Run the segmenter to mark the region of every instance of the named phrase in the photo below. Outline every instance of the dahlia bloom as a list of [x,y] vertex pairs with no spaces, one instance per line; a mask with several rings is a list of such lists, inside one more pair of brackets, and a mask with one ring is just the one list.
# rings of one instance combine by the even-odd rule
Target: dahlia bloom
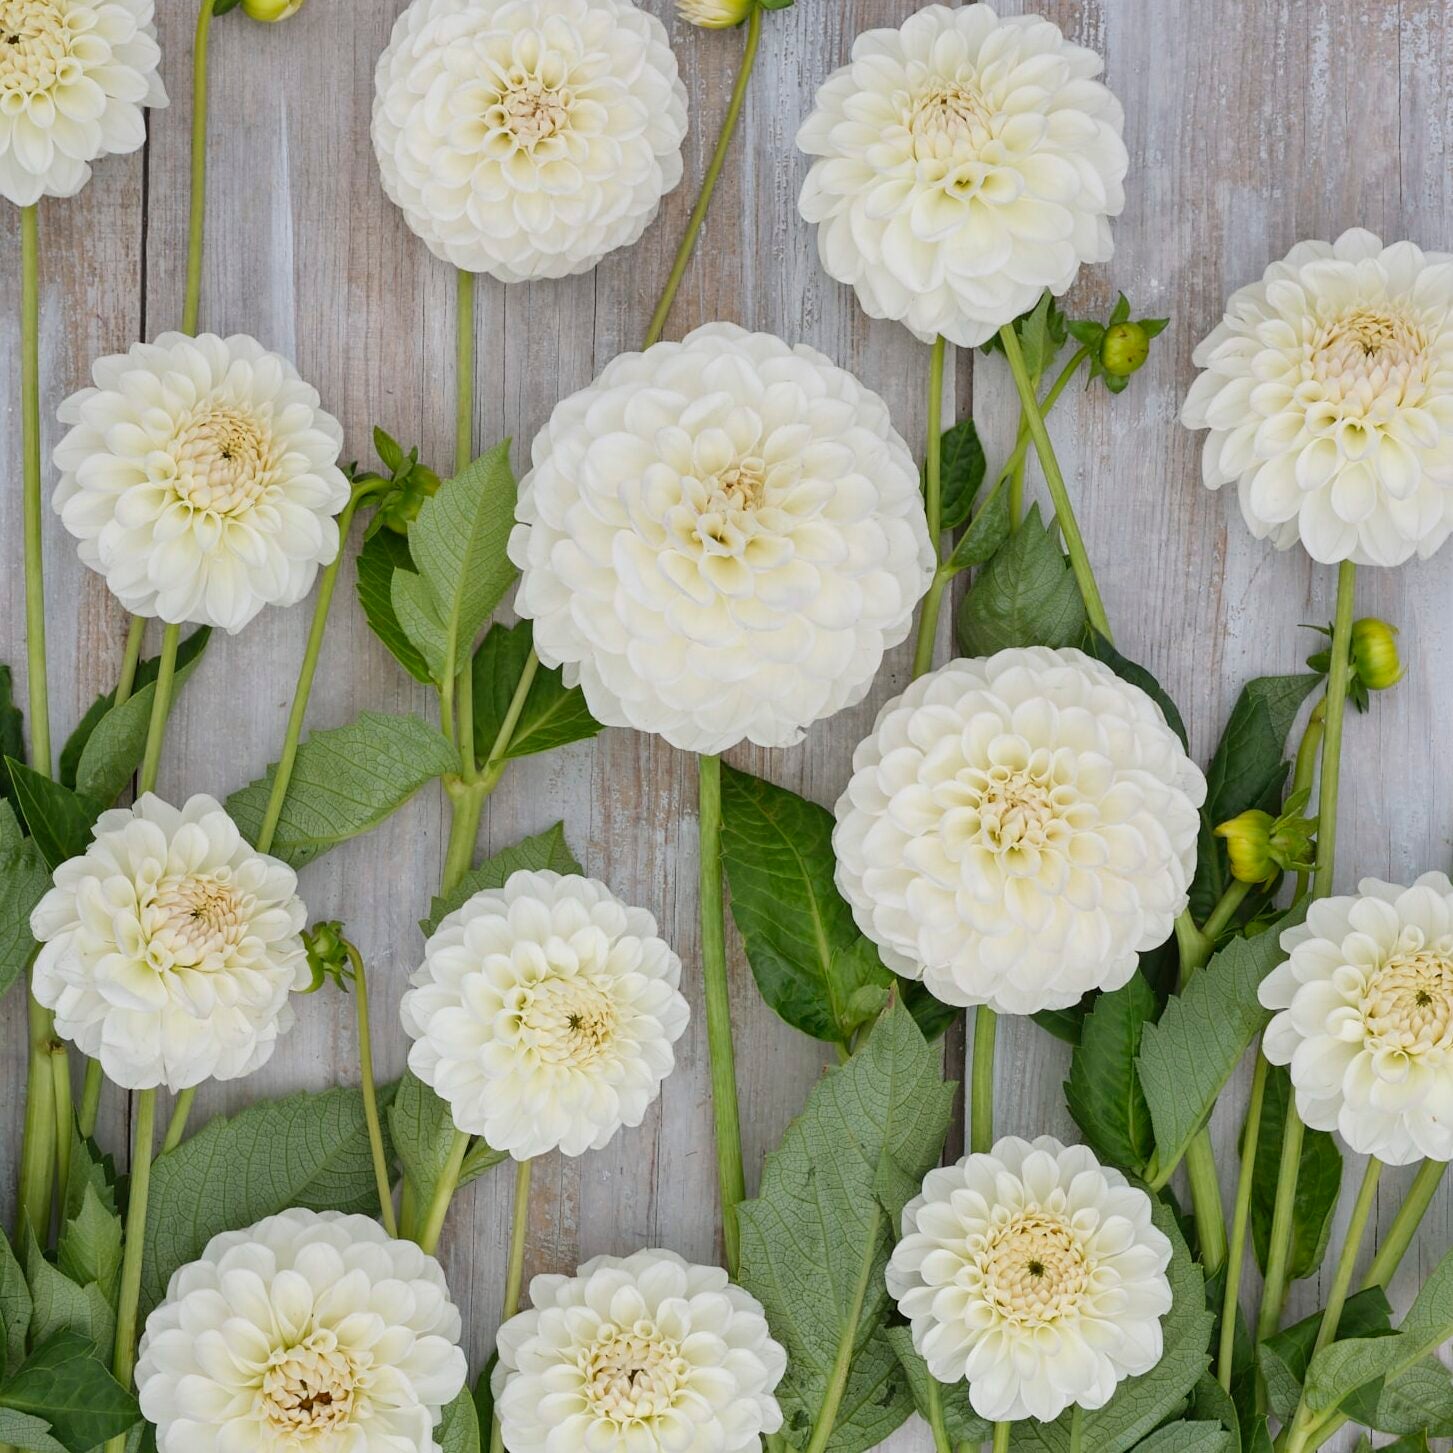
[[400,16],[376,70],[373,137],[385,192],[433,253],[463,270],[487,273],[505,283],[589,272],[609,253],[637,242],[683,174],[682,146],[687,128],[686,94],[662,23],[627,0],[415,0]]
[[1429,872],[1408,888],[1364,878],[1357,895],[1313,901],[1304,923],[1283,931],[1280,944],[1289,957],[1260,984],[1260,1003],[1276,1012],[1264,1036],[1263,1049],[1271,1063],[1289,1065],[1299,1116],[1312,1129],[1337,1130],[1352,1150],[1398,1166],[1424,1159],[1453,1160],[1453,882],[1442,872]]
[[655,919],[645,910],[625,906],[599,881],[548,872],[519,871],[501,889],[480,891],[443,920],[425,945],[425,957],[401,1003],[402,1023],[412,1042],[409,1067],[449,1104],[455,1126],[522,1160],[556,1149],[573,1156],[603,1147],[622,1126],[638,1126],[674,1065],[673,1045],[686,1027],[690,1009],[679,991],[681,961],[657,935]]
[[462,1326],[439,1263],[410,1242],[392,1240],[375,1221],[360,1215],[294,1209],[211,1239],[201,1257],[173,1274],[165,1299],[148,1317],[135,1372],[142,1413],[156,1428],[160,1453],[439,1453],[434,1431],[444,1408],[462,1390],[468,1369],[459,1342]]
[[1353,228],[1333,242],[1305,241],[1230,298],[1225,317],[1197,348],[1192,358],[1201,370],[1185,401],[1181,419],[1191,429],[1208,429],[1202,457],[1203,479],[1212,490],[1235,480],[1243,515],[1253,534],[1285,550],[1300,540],[1314,560],[1390,566],[1434,554],[1453,530],[1453,257],[1400,242],[1385,247],[1371,232]]
[[910,18],[901,28],[866,31],[854,43],[851,62],[831,76],[818,92],[816,108],[797,134],[797,145],[814,158],[799,203],[804,219],[819,224],[818,250],[826,272],[853,287],[870,317],[900,320],[925,342],[940,334],[961,346],[978,346],[1036,303],[1045,289],[1065,293],[1083,264],[1107,261],[1113,252],[1109,219],[1122,211],[1128,156],[1122,140],[1123,112],[1118,100],[1096,79],[1104,65],[1096,53],[1068,42],[1054,24],[1038,16],[999,17],[986,3],[954,7],[934,3]]
[[1091,1411],[1106,1405],[1121,1379],[1146,1373],[1159,1362],[1163,1349],[1161,1319],[1173,1303],[1167,1272],[1172,1244],[1152,1222],[1151,1198],[1082,1146],[1067,1147],[1049,1136],[1030,1142],[1011,1137],[1000,1140],[989,1153],[970,1155],[953,1167],[930,1170],[919,1196],[903,1210],[902,1235],[885,1271],[888,1289],[910,1323],[914,1345],[937,1380],[951,1385],[967,1378],[970,1403],[979,1416],[993,1421],[1052,1420],[1073,1404]]
[[86,565],[103,575],[120,602],[134,614],[239,631],[266,605],[290,606],[309,593],[319,567],[332,562],[341,546],[335,516],[349,500],[349,484],[337,465],[342,429],[290,363],[251,338],[169,333],[120,355],[102,357],[92,367],[95,386],[76,393],[60,405],[59,420],[70,428],[54,452],[60,476],[53,502]]
[[882,709],[873,732],[854,753],[854,774],[836,808],[836,878],[861,930],[879,945],[888,967],[924,982],[934,995],[949,1004],[984,1004],[1011,1015],[1068,1007],[1090,990],[1120,988],[1135,971],[1139,953],[1165,942],[1188,900],[1205,780],[1151,697],[1078,649],[1023,648],[951,663],[917,681]]
[[31,912],[31,932],[41,945],[32,975],[35,998],[55,1012],[55,1030],[103,1066],[111,1080],[128,1090],[164,1086],[174,1092],[211,1080],[239,1079],[265,1064],[293,1020],[288,996],[311,982],[301,935],[307,911],[296,894],[297,876],[285,863],[253,851],[216,799],[197,794],[178,810],[148,792],[130,807],[101,813],[88,851],[56,868],[53,887]]
[[532,621],[540,659],[580,685],[597,720],[661,735],[681,749],[713,754],[743,741],[782,747],[800,741],[806,727],[865,696],[888,649],[904,640],[934,567],[915,463],[881,399],[816,351],[728,324],[711,324],[676,342],[617,357],[593,385],[560,403],[533,445],[533,468],[522,482],[510,556],[524,572],[515,608]]
[[784,1422],[774,1392],[786,1369],[786,1353],[771,1337],[761,1305],[718,1268],[692,1265],[670,1251],[642,1250],[625,1259],[601,1256],[584,1264],[574,1277],[538,1276],[530,1284],[532,1307],[500,1328],[493,1389],[506,1447],[513,1453],[551,1453],[560,1448],[601,1453],[672,1453],[710,1449],[714,1453],[758,1453],[763,1435],[776,1432]]
[[90,163],[105,156],[138,151],[147,137],[141,108],[166,106],[167,97],[160,75],[153,0],[0,0],[0,196],[21,207],[32,205],[43,196],[70,197],[80,191],[90,177]]

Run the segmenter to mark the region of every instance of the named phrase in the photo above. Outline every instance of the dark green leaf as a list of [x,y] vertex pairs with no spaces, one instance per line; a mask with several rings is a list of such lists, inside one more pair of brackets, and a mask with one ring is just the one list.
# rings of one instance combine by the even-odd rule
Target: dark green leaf
[[1062,1010],[1047,1010],[1037,1012],[1031,1016],[1035,1023],[1056,1038],[1073,1046],[1079,1043],[1085,1018],[1098,994],[1094,991],[1084,996],[1079,1003]]
[[[489,762],[532,649],[532,624],[527,620],[512,626],[492,625],[474,658],[473,676],[475,750],[478,761]],[[597,735],[603,728],[591,715],[581,689],[565,687],[561,670],[538,666],[502,758],[513,759],[544,752]]]
[[1178,1421],[1164,1426],[1136,1445],[1136,1453],[1231,1453],[1232,1437],[1219,1423],[1200,1421]]
[[51,870],[70,858],[82,855],[90,844],[92,827],[105,805],[75,792],[12,759],[7,759],[10,777],[26,826]]
[[1383,1433],[1445,1437],[1453,1434],[1453,1373],[1434,1353],[1430,1353],[1386,1381],[1365,1384],[1343,1401],[1342,1408],[1354,1421]]
[[115,1336],[115,1311],[107,1291],[95,1282],[79,1285],[47,1259],[33,1234],[28,1229],[23,1232],[26,1274],[32,1303],[30,1337],[32,1342],[40,1342],[61,1331],[78,1334],[100,1345],[109,1345]]
[[520,871],[551,871],[564,875],[580,875],[582,870],[565,840],[563,823],[557,823],[551,828],[508,847],[483,862],[466,875],[447,898],[433,898],[429,916],[419,924],[426,937],[432,934],[444,917],[455,911],[478,892],[502,887],[509,877]]
[[22,837],[8,800],[0,799],[0,996],[22,974],[36,948],[30,929],[30,914],[51,884],[51,874],[34,839]]
[[1100,994],[1083,1022],[1079,1043],[1072,1054],[1070,1075],[1064,1087],[1069,1110],[1099,1158],[1132,1172],[1141,1173],[1155,1145],[1149,1112],[1137,1075],[1136,1063],[1144,1027],[1154,1021],[1159,1006],[1155,994],[1137,972],[1120,990]]
[[61,1232],[57,1255],[57,1266],[71,1281],[81,1286],[96,1283],[109,1300],[114,1303],[121,1265],[122,1251],[122,1222],[113,1209],[108,1208],[95,1187],[87,1184],[79,1210],[65,1222]]
[[[391,1143],[400,1163],[414,1190],[416,1205],[428,1206],[452,1149],[455,1132],[447,1103],[409,1071],[400,1079],[387,1115]],[[508,1158],[506,1153],[494,1150],[481,1139],[474,1142],[461,1168],[458,1184],[462,1187]]]
[[1153,675],[1145,668],[1122,655],[1111,642],[1091,626],[1087,625],[1082,648],[1086,653],[1111,668],[1117,676],[1146,692],[1160,708],[1168,724],[1180,739],[1183,746],[1189,747],[1187,731],[1178,708]]
[[479,1426],[483,1434],[492,1427],[494,1404],[492,1381],[493,1372],[498,1362],[498,1353],[493,1351],[475,1382],[472,1394]]
[[[1273,1412],[1284,1421],[1294,1416],[1301,1397],[1303,1383],[1322,1320],[1321,1309],[1261,1342],[1257,1350],[1258,1364],[1265,1382],[1268,1404]],[[1372,1288],[1349,1297],[1338,1325],[1338,1339],[1378,1337],[1391,1331],[1390,1306],[1381,1288]]]
[[87,1453],[112,1437],[126,1433],[141,1417],[135,1398],[114,1379],[89,1339],[64,1331],[46,1340],[0,1388],[0,1405],[45,1421],[56,1440],[70,1453]]
[[369,627],[410,675],[425,685],[431,681],[429,666],[400,624],[392,602],[392,582],[396,569],[413,573],[414,566],[406,538],[390,530],[380,530],[366,540],[357,558],[357,595]]
[[1242,1453],[1242,1439],[1239,1414],[1231,1395],[1223,1389],[1209,1369],[1197,1383],[1190,1410],[1191,1415],[1196,1419],[1211,1422],[1225,1429],[1230,1434],[1225,1453]]
[[1008,488],[1003,481],[997,484],[971,521],[968,528],[957,542],[949,558],[948,564],[955,572],[987,563],[998,552],[1009,535],[1011,526]]
[[[12,671],[8,665],[0,664],[0,759],[25,762],[26,754],[23,732],[23,715],[14,702]],[[6,800],[19,814],[19,806],[10,783],[8,772],[0,766],[0,800]]]
[[0,1406],[0,1446],[25,1450],[29,1453],[66,1453],[65,1447],[51,1436],[49,1423],[44,1419]]
[[957,529],[969,518],[975,498],[984,478],[986,466],[985,456],[973,419],[965,418],[942,434],[940,445],[941,475],[941,528],[946,531]]

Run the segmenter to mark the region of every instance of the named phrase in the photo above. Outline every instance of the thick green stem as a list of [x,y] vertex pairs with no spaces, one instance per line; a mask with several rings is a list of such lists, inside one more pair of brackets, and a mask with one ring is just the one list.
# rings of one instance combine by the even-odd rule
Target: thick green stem
[[77,1114],[78,1130],[84,1139],[94,1134],[99,1112],[100,1098],[104,1081],[104,1074],[99,1060],[87,1059],[85,1069],[81,1099]]
[[947,1431],[944,1414],[941,1385],[930,1376],[928,1386],[928,1401],[927,1418],[934,1441],[935,1453],[953,1453],[953,1447]]
[[113,696],[113,709],[122,705],[129,699],[132,693],[143,647],[147,618],[142,616],[133,616],[130,621],[122,662]]
[[701,949],[705,995],[719,1189],[727,1268],[733,1277],[737,1276],[739,1257],[738,1205],[746,1198],[726,959],[721,836],[722,818],[720,757],[702,754],[699,758],[700,903]]
[[[149,1088],[138,1093],[135,1100],[135,1121],[124,1249],[118,1305],[113,1365],[113,1374],[123,1387],[130,1389],[134,1368],[141,1279],[155,1128],[157,1091]],[[122,1433],[106,1445],[106,1453],[125,1453],[127,1438]]]
[[1391,1226],[1382,1241],[1362,1283],[1363,1290],[1376,1286],[1386,1288],[1402,1261],[1441,1183],[1447,1168],[1447,1162],[1425,1160],[1412,1181]]
[[480,780],[488,793],[496,786],[506,767],[508,750],[540,665],[539,657],[532,651],[527,658],[505,714],[488,753]]
[[139,778],[138,795],[143,795],[155,789],[174,688],[178,648],[180,639],[180,625],[168,624],[164,631],[154,698],[152,704],[144,755]]
[[[942,400],[947,340],[940,334],[933,343],[930,358],[927,409],[928,413],[924,497],[927,526],[936,561],[940,559],[942,527]],[[913,672],[915,678],[925,675],[931,668],[945,578],[940,568],[936,573],[922,606],[916,639]]]
[[704,223],[742,113],[761,38],[763,8],[754,4],[747,23],[744,47],[736,80],[716,146],[663,293],[650,322],[645,341],[646,348],[660,340]]
[[1275,1197],[1272,1226],[1269,1235],[1268,1257],[1265,1280],[1257,1324],[1256,1341],[1262,1341],[1277,1332],[1288,1289],[1291,1248],[1294,1225],[1294,1205],[1305,1128],[1292,1102],[1287,1109]]
[[52,755],[49,720],[42,547],[42,489],[39,348],[39,249],[37,208],[32,206],[21,209],[21,371],[23,458],[23,515],[27,650],[27,676],[31,766],[46,776],[52,775]]
[[208,113],[208,68],[210,32],[215,0],[201,0],[194,41],[190,184],[190,201],[186,282],[183,311],[182,332],[196,334],[199,321],[206,205],[206,152]]
[[462,1164],[469,1147],[471,1136],[456,1129],[448,1158],[436,1184],[423,1226],[417,1239],[420,1247],[431,1255],[436,1252],[453,1195],[457,1188]]
[[1228,1254],[1226,1286],[1223,1297],[1217,1368],[1218,1380],[1224,1391],[1230,1392],[1233,1372],[1235,1337],[1254,1183],[1254,1174],[1269,1067],[1263,1054],[1257,1054],[1241,1150],[1241,1158]]
[[482,780],[471,783],[451,780],[447,787],[451,810],[450,836],[441,877],[440,895],[447,898],[471,869],[483,810],[488,793]]
[[1027,419],[1021,415],[1015,449],[1011,457],[1008,476],[1009,498],[1008,503],[1011,531],[1017,531],[1023,519],[1027,456],[1030,437]]
[[[518,1313],[521,1298],[527,1234],[529,1221],[529,1196],[533,1163],[527,1159],[517,1163],[512,1222],[512,1226],[505,1291],[501,1315],[501,1327]],[[499,1419],[494,1417],[490,1433],[490,1453],[503,1453],[503,1436]]]
[[1214,1151],[1207,1131],[1203,1130],[1188,1144],[1184,1162],[1187,1175],[1200,1246],[1200,1258],[1208,1276],[1214,1276],[1225,1263],[1227,1252],[1227,1236],[1224,1212]]
[[28,1225],[43,1245],[47,1240],[50,1226],[56,1150],[56,1125],[51,1051],[54,1044],[53,1016],[31,995],[28,1007],[29,1063],[26,1106],[19,1177],[18,1205],[21,1225]]
[[74,1124],[69,1059],[64,1043],[53,1042],[50,1052],[50,1064],[53,1086],[53,1101],[56,1129],[56,1184],[62,1221],[69,1182]]
[[976,1154],[989,1152],[994,1142],[994,1083],[997,1013],[987,1005],[979,1005],[974,1012],[974,1032],[971,1071],[970,1116],[970,1150]]
[[176,1099],[163,1142],[161,1154],[166,1155],[175,1150],[182,1143],[197,1093],[196,1087],[189,1087],[180,1091]]
[[1314,894],[1320,898],[1332,893],[1334,880],[1341,750],[1346,703],[1350,681],[1350,648],[1356,596],[1356,566],[1349,560],[1339,566],[1336,610],[1326,697],[1325,733],[1321,755],[1321,780],[1319,789],[1316,869],[1313,884]]
[[1084,1428],[1084,1408],[1076,1403],[1072,1411],[1069,1438],[1069,1448],[1068,1453],[1081,1453]]
[[384,1147],[373,1066],[365,965],[355,946],[345,941],[344,947],[352,967],[356,1014],[356,1028],[363,1103],[378,1196],[382,1224],[390,1236],[397,1239],[399,1232],[394,1210],[391,1179]]
[[993,1453],[1009,1453],[1012,1424],[1008,1422],[999,1422],[994,1424],[992,1447]]

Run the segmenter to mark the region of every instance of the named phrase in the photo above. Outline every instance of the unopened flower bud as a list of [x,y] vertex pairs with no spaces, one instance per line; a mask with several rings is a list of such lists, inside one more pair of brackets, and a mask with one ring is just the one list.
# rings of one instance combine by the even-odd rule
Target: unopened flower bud
[[1262,885],[1269,884],[1279,871],[1304,871],[1311,867],[1314,857],[1313,842],[1316,820],[1304,817],[1305,794],[1299,794],[1298,799],[1287,803],[1288,812],[1274,820],[1268,812],[1254,809],[1246,811],[1215,828],[1215,834],[1226,841],[1232,876],[1239,882]]
[[1149,355],[1150,336],[1139,322],[1128,321],[1115,324],[1105,329],[1100,348],[1100,361],[1106,373],[1115,378],[1128,377],[1142,367]]
[[680,17],[688,23],[710,29],[722,29],[735,27],[743,23],[748,17],[757,0],[677,0],[677,7]]
[[343,936],[341,922],[324,920],[302,934],[308,965],[312,975],[312,983],[305,992],[316,992],[329,978],[342,987],[353,973],[347,943]]
[[1352,628],[1351,652],[1354,668],[1360,681],[1370,690],[1385,690],[1402,679],[1405,669],[1400,659],[1397,643],[1397,628],[1378,618],[1364,618],[1355,622]]
[[276,23],[287,19],[302,8],[304,0],[242,0],[242,8],[251,19],[266,23]]

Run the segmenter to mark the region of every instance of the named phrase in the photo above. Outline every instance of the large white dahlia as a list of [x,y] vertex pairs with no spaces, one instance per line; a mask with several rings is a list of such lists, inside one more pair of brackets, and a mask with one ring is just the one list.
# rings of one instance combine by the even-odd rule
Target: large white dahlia
[[904,1209],[901,1238],[886,1269],[887,1286],[911,1326],[913,1343],[936,1379],[949,1385],[967,1379],[970,1402],[979,1416],[993,1421],[1052,1420],[1073,1404],[1093,1411],[1108,1402],[1120,1380],[1149,1372],[1163,1351],[1161,1319],[1173,1304],[1168,1275],[1172,1243],[1152,1222],[1151,1198],[1114,1169],[1102,1166],[1088,1149],[1043,1136],[1031,1142],[1011,1137],[1000,1140],[989,1153],[970,1155],[953,1167],[930,1170],[919,1196]]
[[786,1368],[786,1353],[771,1337],[761,1305],[718,1268],[692,1265],[671,1251],[642,1250],[624,1259],[601,1255],[581,1266],[575,1276],[538,1276],[530,1283],[531,1309],[506,1322],[498,1334],[499,1361],[492,1378],[497,1412],[509,1453],[709,1453],[755,1453],[784,1420],[774,1394]]
[[1188,899],[1205,780],[1151,697],[1078,649],[1024,648],[952,662],[915,682],[881,711],[874,730],[855,751],[854,774],[836,808],[836,878],[862,931],[878,944],[889,967],[924,982],[946,1004],[989,1004],[1000,1013],[1023,1014],[1072,1005],[1088,990],[1120,988],[1133,974],[1139,953],[1165,942]]
[[636,243],[682,175],[688,101],[663,24],[628,0],[415,0],[400,16],[376,72],[373,137],[385,191],[430,250],[461,269],[488,274],[507,283],[590,271],[611,251]]
[[90,179],[90,163],[106,155],[136,152],[146,140],[142,108],[166,106],[168,100],[160,75],[153,0],[0,0],[0,196],[19,206],[29,206],[43,196],[71,197]]
[[1224,319],[1195,350],[1194,361],[1202,369],[1187,397],[1181,418],[1192,429],[1209,429],[1203,454],[1203,479],[1212,490],[1236,480],[1243,514],[1253,534],[1284,550],[1300,539],[1315,560],[1391,566],[1436,552],[1453,529],[1453,257],[1401,242],[1385,247],[1371,232],[1353,228],[1333,242],[1305,241],[1267,268],[1261,280],[1232,294]]
[[865,31],[854,43],[851,62],[828,78],[796,140],[814,158],[799,202],[804,219],[819,224],[818,249],[828,274],[853,286],[869,316],[902,321],[925,341],[939,334],[962,346],[978,346],[1036,302],[1046,288],[1059,295],[1069,288],[1082,264],[1107,261],[1113,252],[1109,219],[1122,211],[1128,158],[1122,139],[1123,111],[1117,99],[1096,79],[1104,65],[1097,53],[1068,42],[1054,24],[1038,16],[999,17],[986,3],[955,7],[935,4],[914,15],[899,29]]
[[533,468],[523,481],[510,555],[524,572],[515,609],[532,620],[539,657],[579,684],[598,720],[658,734],[683,750],[718,753],[746,739],[770,747],[793,745],[813,722],[863,698],[888,649],[902,641],[934,570],[916,467],[881,398],[810,348],[720,322],[698,329],[685,340],[617,357],[591,386],[560,403],[533,445]]
[[604,884],[584,877],[520,870],[499,889],[481,891],[444,919],[425,944],[425,957],[401,1003],[403,1025],[412,1040],[409,1067],[449,1104],[455,1126],[522,1160],[557,1149],[570,1156],[603,1147],[621,1127],[638,1126],[674,1065],[674,1044],[688,1024],[689,1006],[679,990],[681,962],[659,936],[651,913],[619,902]]
[[279,860],[254,852],[217,800],[194,795],[180,810],[147,793],[131,807],[101,813],[88,851],[59,865],[52,888],[31,912],[31,931],[40,945],[32,983],[37,1000],[55,1012],[55,1030],[101,1064],[112,1081],[130,1090],[165,1086],[173,1092],[210,1080],[244,1077],[266,1062],[293,1021],[288,995],[311,982],[300,933],[307,918],[293,870]]
[[376,1222],[364,1216],[294,1209],[211,1239],[200,1258],[173,1273],[165,1299],[148,1317],[135,1372],[142,1413],[156,1428],[159,1453],[440,1453],[434,1428],[467,1379],[466,1359],[458,1344],[462,1329],[439,1263],[410,1242],[392,1240]]
[[319,396],[290,363],[249,337],[169,333],[93,364],[94,387],[83,389],[60,405],[59,420],[70,428],[54,452],[60,475],[53,501],[85,564],[104,575],[112,592],[134,614],[239,631],[266,605],[292,606],[309,592],[319,567],[332,562],[340,546],[335,516],[349,499],[349,484],[337,464],[343,436],[338,421],[319,407]]
[[1289,1065],[1299,1115],[1310,1128],[1338,1131],[1352,1149],[1391,1164],[1408,1164],[1422,1159],[1453,1160],[1453,882],[1442,872],[1429,872],[1408,888],[1364,878],[1357,896],[1324,898],[1310,905],[1305,923],[1283,931],[1280,945],[1290,956],[1261,983],[1260,1000],[1275,1013],[1262,1046],[1270,1062]]

